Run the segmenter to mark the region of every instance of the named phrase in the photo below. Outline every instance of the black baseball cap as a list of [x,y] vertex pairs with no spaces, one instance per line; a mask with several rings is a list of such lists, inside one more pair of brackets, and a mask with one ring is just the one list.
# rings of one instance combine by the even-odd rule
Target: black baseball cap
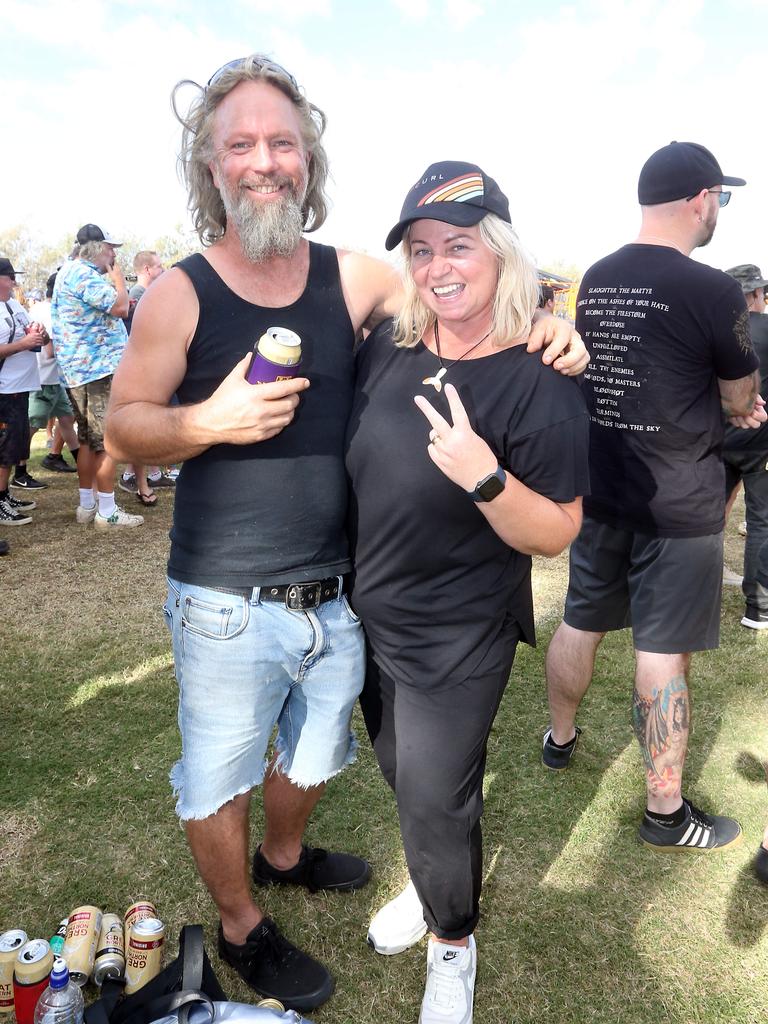
[[638,184],[638,198],[640,205],[656,205],[694,196],[703,189],[708,189],[715,185],[743,186],[747,182],[741,178],[724,175],[714,155],[702,145],[690,142],[674,142],[656,151],[645,163],[640,173]]
[[486,175],[478,165],[459,161],[442,161],[430,165],[406,196],[398,222],[388,234],[385,244],[387,250],[393,250],[402,239],[405,229],[411,222],[421,219],[432,219],[463,227],[475,225],[490,211],[511,224],[508,200],[494,180]]
[[25,271],[15,270],[10,259],[0,257],[0,276],[9,276],[13,278],[18,274],[23,274]]
[[108,232],[103,231],[100,227],[93,223],[89,223],[80,228],[77,233],[76,240],[80,246],[90,241],[102,241],[115,246],[121,246],[123,242],[115,239],[110,236]]

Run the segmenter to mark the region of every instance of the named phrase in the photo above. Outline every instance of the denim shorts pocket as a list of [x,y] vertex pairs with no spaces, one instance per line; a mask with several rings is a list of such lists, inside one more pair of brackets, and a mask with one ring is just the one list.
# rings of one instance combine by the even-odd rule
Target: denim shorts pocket
[[233,595],[219,603],[215,603],[190,595],[184,595],[181,600],[182,626],[185,631],[192,632],[212,640],[225,640],[234,638],[244,631],[248,624],[250,613],[250,603],[244,598]]
[[168,579],[168,591],[167,596],[162,608],[167,628],[173,634],[173,623],[174,615],[172,606],[179,607],[180,591],[174,582]]

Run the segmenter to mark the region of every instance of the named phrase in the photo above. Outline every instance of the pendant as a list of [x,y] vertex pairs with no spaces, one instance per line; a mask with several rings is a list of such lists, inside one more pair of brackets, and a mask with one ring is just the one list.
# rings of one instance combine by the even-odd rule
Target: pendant
[[442,367],[435,376],[423,379],[422,384],[425,385],[432,385],[438,393],[442,391],[442,385],[441,381],[447,372],[447,368]]

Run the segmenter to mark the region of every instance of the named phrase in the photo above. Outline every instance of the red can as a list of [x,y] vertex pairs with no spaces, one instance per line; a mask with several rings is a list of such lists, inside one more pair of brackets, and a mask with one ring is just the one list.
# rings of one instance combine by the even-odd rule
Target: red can
[[19,951],[14,967],[14,1005],[17,1024],[33,1024],[35,1008],[41,994],[46,989],[53,964],[54,956],[49,943],[42,939],[33,939],[25,944]]

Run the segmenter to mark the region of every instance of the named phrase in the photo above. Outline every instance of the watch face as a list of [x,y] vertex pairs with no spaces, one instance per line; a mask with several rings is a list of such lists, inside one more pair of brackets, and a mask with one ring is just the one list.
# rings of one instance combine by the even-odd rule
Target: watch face
[[495,472],[485,480],[480,483],[476,489],[476,493],[482,501],[487,502],[492,500],[500,494],[504,490],[506,481],[502,481]]

